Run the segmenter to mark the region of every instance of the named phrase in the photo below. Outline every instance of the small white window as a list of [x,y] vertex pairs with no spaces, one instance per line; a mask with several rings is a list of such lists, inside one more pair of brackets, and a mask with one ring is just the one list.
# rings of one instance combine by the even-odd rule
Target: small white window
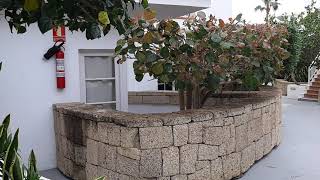
[[127,97],[122,100],[121,99],[122,96],[126,96],[127,92],[127,87],[125,83],[120,84],[121,72],[125,77],[127,72],[122,72],[120,66],[114,62],[114,57],[113,53],[80,53],[80,64],[81,88],[81,96],[82,102],[89,104],[98,104],[110,109],[124,110],[128,109],[126,103]]
[[174,91],[174,89],[175,91],[174,86],[172,82],[170,83],[164,83],[160,81],[158,81],[158,90],[161,91]]

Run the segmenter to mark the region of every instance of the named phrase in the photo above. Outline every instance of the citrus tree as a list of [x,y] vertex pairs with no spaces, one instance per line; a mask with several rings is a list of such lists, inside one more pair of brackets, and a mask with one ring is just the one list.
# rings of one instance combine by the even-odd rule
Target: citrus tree
[[[37,23],[39,28],[42,33],[45,33],[54,27],[63,25],[67,27],[72,31],[79,31],[86,32],[87,39],[93,39],[101,37],[102,34],[106,35],[110,31],[111,27],[115,27],[118,30],[119,34],[123,34],[130,25],[131,19],[128,13],[128,8],[134,8],[135,4],[135,0],[108,0],[104,1],[98,0],[23,0],[0,0],[0,12],[4,10],[4,16],[8,23],[11,30],[15,29],[19,33],[23,33],[27,31],[27,28],[30,24]],[[148,0],[141,0],[143,7],[148,7]]]

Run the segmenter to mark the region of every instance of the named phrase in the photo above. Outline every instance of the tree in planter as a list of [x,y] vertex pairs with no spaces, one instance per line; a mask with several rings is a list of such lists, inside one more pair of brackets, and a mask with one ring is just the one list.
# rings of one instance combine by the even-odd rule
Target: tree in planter
[[[126,29],[130,27],[131,19],[128,13],[128,9],[130,5],[134,8],[135,4],[135,0],[108,0],[104,1],[94,0],[89,1],[85,0],[21,0],[17,1],[13,0],[0,0],[0,10],[5,12],[4,16],[8,23],[11,30],[16,29],[17,33],[25,33],[29,24],[37,23],[39,28],[42,33],[45,33],[54,27],[63,25],[69,27],[69,30],[86,32],[87,39],[93,39],[100,38],[102,34],[106,35],[110,31],[111,27],[115,27],[118,31],[120,35],[125,33]],[[148,0],[141,0],[142,5],[146,8],[148,5]]]
[[134,25],[125,38],[118,41],[116,51],[118,55],[119,63],[125,62],[128,55],[130,57],[135,56],[134,69],[137,81],[141,81],[146,73],[163,82],[175,82],[180,96],[180,105],[181,109],[200,108],[208,94],[215,92],[222,88],[221,83],[239,82],[244,89],[251,90],[256,90],[260,84],[267,84],[272,81],[277,72],[281,69],[282,60],[288,58],[288,53],[283,47],[288,42],[284,38],[287,32],[285,27],[246,25],[241,20],[241,15],[226,22],[219,20],[212,16],[207,19],[204,13],[200,12],[195,16],[189,17],[185,23],[186,28],[181,28],[177,22],[169,19],[159,21],[155,19],[155,13],[150,10],[146,10],[143,19],[137,20]]

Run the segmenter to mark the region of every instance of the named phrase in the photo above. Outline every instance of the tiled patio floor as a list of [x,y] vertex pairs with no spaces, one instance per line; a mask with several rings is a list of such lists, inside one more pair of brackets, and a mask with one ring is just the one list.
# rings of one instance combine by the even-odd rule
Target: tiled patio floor
[[[283,137],[282,144],[268,156],[259,162],[248,171],[240,180],[320,180],[320,105],[316,103],[304,102],[299,102],[296,100],[292,100],[285,98],[283,100]],[[42,175],[53,180],[68,180],[64,177],[55,169],[52,170],[44,171],[43,170]],[[147,109],[142,106],[137,106],[133,107],[129,107],[129,111],[136,112],[141,108],[145,110]],[[162,108],[160,112],[167,112],[168,108]],[[150,107],[151,111],[154,111],[157,107]]]

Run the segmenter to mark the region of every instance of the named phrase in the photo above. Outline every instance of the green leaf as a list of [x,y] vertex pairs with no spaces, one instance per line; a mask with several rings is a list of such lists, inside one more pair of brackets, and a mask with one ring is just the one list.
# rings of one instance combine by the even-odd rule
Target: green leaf
[[90,40],[96,39],[101,37],[101,31],[97,23],[92,23],[91,26],[90,24],[88,28],[87,26],[86,33],[86,38]]
[[235,46],[234,45],[233,43],[223,41],[223,42],[220,43],[221,47],[224,49],[229,49]]
[[166,63],[164,66],[164,71],[167,73],[172,73],[173,69],[173,68],[172,64]]
[[260,62],[256,60],[251,61],[251,64],[255,66],[256,67],[260,67]]
[[41,2],[38,0],[25,0],[24,3],[24,9],[29,12],[34,11],[38,9],[39,9],[40,5]]
[[135,56],[137,59],[137,60],[141,62],[145,62],[147,58],[145,54],[142,52],[138,51]]
[[98,178],[94,180],[105,180],[105,177],[100,177]]
[[3,9],[8,7],[9,5],[10,7],[11,1],[12,0],[1,0],[0,3],[0,11]]
[[45,16],[43,16],[39,18],[38,22],[38,26],[42,34],[44,34],[50,30],[52,29],[53,22],[52,21],[49,17]]
[[259,86],[259,82],[255,76],[251,73],[248,73],[248,75],[247,73],[242,81],[243,81],[243,84],[245,88],[245,90],[249,90],[252,91],[257,90]]
[[241,21],[243,14],[241,13],[237,15],[235,19],[235,20],[239,22],[240,21]]
[[149,5],[148,0],[142,0],[141,5],[142,3],[143,8],[146,8],[144,9],[148,8]]
[[213,52],[210,52],[205,55],[205,60],[209,63],[215,62],[214,61],[214,59],[215,57]]
[[117,41],[117,46],[119,46],[123,47],[126,43],[127,41],[125,39],[121,39]]
[[211,39],[211,40],[216,43],[220,43],[222,40],[222,39],[219,34],[216,33],[212,34]]
[[9,174],[8,176],[7,172],[11,173],[16,160],[19,160],[17,159],[18,141],[19,129],[18,129],[15,134],[13,139],[9,146],[8,150],[7,150],[4,162],[2,174],[4,174],[3,176],[3,180],[8,180],[9,178]]
[[143,74],[136,74],[135,79],[137,80],[135,81],[141,82],[143,80],[144,76]]
[[161,63],[157,63],[151,67],[153,68],[151,69],[153,74],[158,75],[162,74],[164,70],[163,64]]
[[147,62],[153,62],[159,59],[159,56],[154,53],[150,51],[147,51],[146,54]]
[[167,47],[163,47],[162,49],[161,47],[160,54],[163,58],[168,58],[170,54],[169,49]]
[[105,36],[109,33],[111,29],[111,25],[109,23],[108,25],[104,27],[103,32],[104,36]]
[[213,74],[212,74],[208,76],[206,80],[207,86],[209,89],[214,91],[217,90],[220,85],[221,80],[219,79],[221,78]]
[[100,11],[98,15],[98,19],[101,24],[105,26],[108,26],[106,25],[110,24],[109,16],[107,11]]

